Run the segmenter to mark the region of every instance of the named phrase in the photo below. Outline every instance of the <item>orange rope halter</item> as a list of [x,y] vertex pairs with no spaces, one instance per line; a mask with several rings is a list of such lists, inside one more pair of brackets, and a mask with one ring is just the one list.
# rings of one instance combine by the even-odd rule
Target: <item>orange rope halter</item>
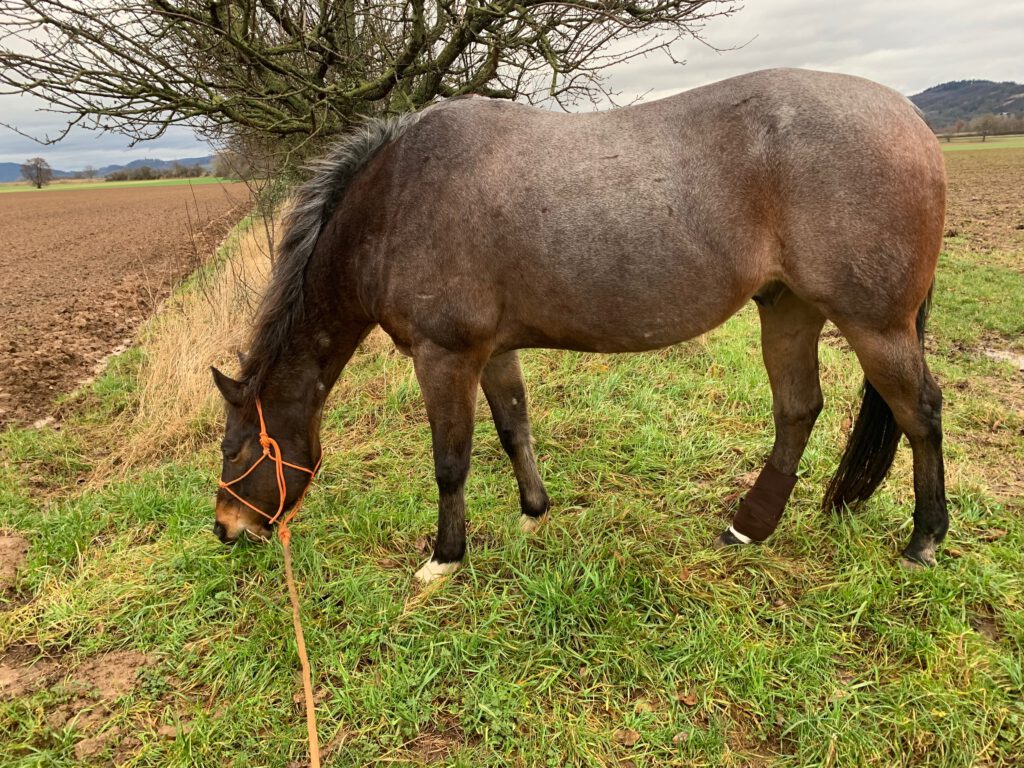
[[[300,619],[299,600],[293,577],[290,544],[291,535],[288,524],[298,512],[322,462],[322,453],[315,466],[311,469],[285,461],[278,442],[268,434],[259,397],[255,401],[260,424],[259,440],[263,450],[262,454],[244,474],[229,482],[219,480],[219,486],[240,502],[268,520],[271,525],[280,521],[277,532],[283,547],[286,579],[292,610],[293,625],[302,672],[308,740],[310,748],[310,768],[321,768],[320,755],[310,668]],[[268,457],[274,463],[279,495],[279,507],[271,516],[243,498],[231,487],[252,473]],[[309,474],[310,478],[290,513],[282,518],[287,494],[287,486],[284,474],[284,466]]]
[[[280,520],[279,534],[283,542],[287,534],[287,524],[297,514],[319,468],[322,460],[322,453],[315,466],[311,469],[285,461],[278,442],[268,434],[260,399],[257,397],[255,402],[260,425],[259,441],[262,448],[262,455],[240,476],[229,482],[219,480],[219,487],[226,491],[238,501],[267,519],[271,526]],[[279,495],[279,507],[272,516],[243,498],[231,487],[244,479],[254,471],[268,457],[274,463]],[[285,467],[300,471],[310,475],[310,481],[306,486],[290,513],[282,519],[287,493],[287,488],[284,472]]]

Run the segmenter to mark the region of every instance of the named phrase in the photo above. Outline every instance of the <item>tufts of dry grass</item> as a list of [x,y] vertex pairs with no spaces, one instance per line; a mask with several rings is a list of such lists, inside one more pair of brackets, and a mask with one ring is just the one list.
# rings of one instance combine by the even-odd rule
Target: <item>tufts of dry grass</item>
[[269,237],[273,229],[244,221],[221,246],[211,263],[171,297],[143,330],[139,340],[140,360],[136,374],[137,395],[130,408],[121,412],[104,427],[117,437],[108,443],[116,447],[104,462],[106,469],[137,466],[160,457],[182,456],[207,443],[222,417],[221,398],[211,383],[210,365],[230,373],[237,369],[236,353],[244,347],[253,316],[268,279],[272,262]]

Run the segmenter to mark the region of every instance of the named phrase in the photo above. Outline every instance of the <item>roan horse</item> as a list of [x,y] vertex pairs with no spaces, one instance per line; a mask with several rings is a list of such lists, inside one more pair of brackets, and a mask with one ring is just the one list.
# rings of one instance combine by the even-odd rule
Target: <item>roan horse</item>
[[775,529],[795,482],[798,463],[822,405],[816,348],[826,317],[842,331],[867,376],[861,410],[823,505],[836,509],[868,498],[887,474],[902,433],[912,447],[915,497],[913,534],[902,555],[910,561],[930,565],[948,527],[941,441],[941,394],[925,363],[922,339],[944,220],[945,174],[939,144],[914,107],[900,94],[860,78],[802,70],[768,70],[740,76],[654,102],[602,113],[562,114],[486,98],[454,98],[407,117],[369,123],[316,164],[312,178],[299,189],[238,382],[214,369],[215,382],[228,403],[222,480],[232,484],[218,493],[215,531],[223,541],[270,535],[273,511],[293,507],[311,477],[286,465],[281,483],[261,456],[258,402],[283,459],[309,470],[321,457],[319,430],[325,398],[368,330],[379,324],[413,361],[430,420],[439,504],[438,532],[432,557],[416,574],[424,582],[454,571],[465,552],[464,486],[469,470],[477,387],[481,385],[518,482],[524,530],[534,530],[550,506],[532,451],[526,395],[516,349],[543,347],[599,352],[635,352],[673,345],[717,327],[752,298],[759,307],[764,358],[774,398],[775,444],[766,465],[716,546],[762,541]]

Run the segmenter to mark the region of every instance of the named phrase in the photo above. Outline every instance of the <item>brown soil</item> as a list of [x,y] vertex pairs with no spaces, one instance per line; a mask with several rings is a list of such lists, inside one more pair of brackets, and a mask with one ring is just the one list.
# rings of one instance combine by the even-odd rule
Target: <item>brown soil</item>
[[[1024,177],[1024,152],[1010,149],[949,152],[945,154],[949,189],[947,205],[947,234],[964,237],[971,246],[981,251],[993,251],[1018,252],[1024,248],[1024,198],[1021,194],[1021,184]],[[1005,265],[1023,272],[1024,266],[1016,258]]]
[[22,537],[14,535],[0,535],[0,597],[12,589],[15,583],[18,570],[25,560],[28,549],[28,541]]
[[80,737],[75,746],[75,755],[78,762],[89,762],[112,749],[114,754],[113,764],[121,763],[134,752],[139,744],[138,738],[112,723],[111,718],[115,713],[115,703],[118,698],[132,692],[136,685],[139,672],[154,663],[149,657],[134,651],[118,651],[89,659],[70,670],[63,660],[39,656],[39,649],[29,645],[10,647],[0,657],[0,701],[17,698],[43,688],[58,692],[47,704],[44,714],[47,723],[52,729],[73,728]]
[[7,193],[0,196],[0,272],[3,276],[0,303],[0,425],[28,424],[52,414],[54,399],[94,375],[99,362],[128,340],[175,283],[205,260],[247,208],[249,196],[244,184],[152,187]]

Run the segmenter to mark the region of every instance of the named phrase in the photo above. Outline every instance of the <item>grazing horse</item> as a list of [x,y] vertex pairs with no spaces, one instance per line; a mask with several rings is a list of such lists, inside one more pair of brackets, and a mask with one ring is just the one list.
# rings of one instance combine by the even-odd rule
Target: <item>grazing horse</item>
[[321,454],[319,431],[325,398],[362,339],[378,324],[413,361],[429,418],[440,504],[434,554],[416,575],[425,582],[455,570],[465,555],[465,483],[469,470],[477,387],[482,387],[518,482],[524,530],[542,524],[550,503],[536,465],[517,349],[541,347],[598,352],[634,352],[663,348],[712,330],[753,298],[760,316],[763,353],[773,396],[775,442],[766,465],[716,546],[762,542],[776,527],[796,480],[796,469],[822,405],[816,348],[826,318],[836,324],[857,355],[866,378],[861,409],[824,503],[829,510],[867,499],[885,477],[903,433],[912,447],[915,497],[913,534],[902,555],[914,563],[931,564],[947,529],[941,426],[941,394],[923,359],[924,324],[942,236],[946,185],[940,146],[914,106],[897,92],[857,77],[780,68],[747,74],[653,102],[601,113],[564,114],[476,96],[447,100],[410,116],[368,123],[315,165],[311,179],[298,189],[238,382],[214,370],[215,381],[228,404],[221,487],[214,530],[223,541],[270,535],[274,517],[298,501]]

